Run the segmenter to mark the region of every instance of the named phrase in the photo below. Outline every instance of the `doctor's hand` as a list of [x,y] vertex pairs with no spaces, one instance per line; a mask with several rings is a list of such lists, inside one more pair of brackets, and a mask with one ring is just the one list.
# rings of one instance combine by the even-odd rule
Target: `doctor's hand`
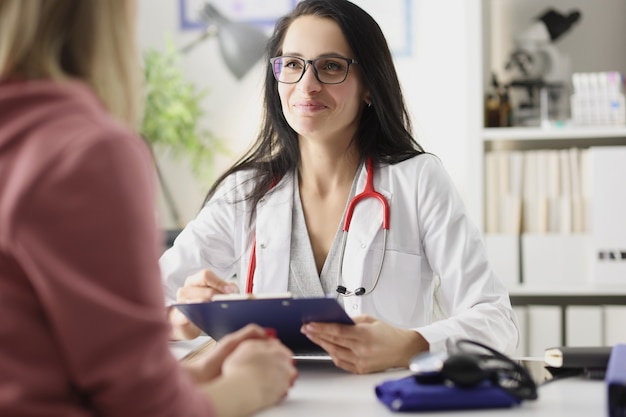
[[417,354],[429,350],[429,344],[418,332],[408,329],[400,329],[366,315],[353,318],[355,325],[350,325],[331,323],[309,323],[302,326],[301,331],[312,341],[328,352],[336,366],[353,373],[360,374],[382,371],[386,369],[397,367],[407,367],[411,359]]
[[[186,303],[210,301],[215,294],[226,294],[239,292],[238,286],[234,283],[225,281],[218,277],[214,272],[204,269],[188,277],[185,281],[184,286],[177,290],[177,303]],[[170,337],[173,340],[179,340],[192,339],[200,335],[200,329],[190,322],[185,315],[175,308],[169,308],[168,315],[172,328],[172,333]]]

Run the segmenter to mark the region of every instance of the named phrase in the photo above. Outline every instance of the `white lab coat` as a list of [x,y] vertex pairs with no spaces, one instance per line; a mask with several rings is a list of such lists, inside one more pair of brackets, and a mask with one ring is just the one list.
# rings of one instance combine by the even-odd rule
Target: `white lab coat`
[[[518,341],[518,326],[506,289],[489,267],[480,233],[468,217],[454,185],[438,159],[430,154],[423,154],[398,164],[376,166],[374,181],[375,188],[387,198],[390,208],[390,226],[384,263],[379,281],[373,292],[361,297],[353,296],[344,299],[344,306],[350,315],[369,314],[397,327],[417,329],[430,344],[431,351],[447,350],[446,339],[467,338],[483,342],[506,354],[513,355]],[[164,253],[160,261],[167,301],[174,302],[176,290],[183,285],[185,278],[201,269],[210,269],[225,279],[236,275],[239,287],[245,289],[251,248],[256,230],[256,271],[254,281],[254,293],[286,292],[288,283],[293,197],[293,175],[286,175],[259,204],[251,229],[248,222],[251,204],[241,198],[250,186],[247,173],[238,173],[231,176],[175,241],[174,246]],[[343,285],[352,290],[359,287],[372,288],[378,267],[383,243],[381,203],[374,199],[366,199],[356,205],[346,244],[343,267]],[[358,174],[356,193],[364,189],[367,173],[364,166]]]

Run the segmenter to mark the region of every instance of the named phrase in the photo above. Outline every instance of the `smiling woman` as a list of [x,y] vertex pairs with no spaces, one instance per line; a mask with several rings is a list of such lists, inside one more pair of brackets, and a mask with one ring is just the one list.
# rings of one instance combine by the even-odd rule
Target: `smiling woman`
[[[330,354],[337,366],[360,374],[406,365],[417,352],[446,350],[446,339],[457,337],[475,339],[506,353],[513,353],[518,339],[517,322],[506,291],[489,266],[478,230],[468,218],[459,196],[438,158],[423,151],[411,133],[411,125],[389,47],[378,24],[363,10],[348,0],[306,0],[299,2],[293,12],[278,21],[267,47],[264,96],[264,118],[257,139],[247,154],[226,171],[209,192],[203,209],[160,260],[168,302],[212,299],[214,294],[249,288],[253,293],[290,292],[296,296],[335,296],[354,319],[356,326],[312,322],[300,330]],[[195,337],[200,331],[171,309],[175,338]],[[377,190],[381,197],[364,199],[354,206],[349,202],[363,191]]]

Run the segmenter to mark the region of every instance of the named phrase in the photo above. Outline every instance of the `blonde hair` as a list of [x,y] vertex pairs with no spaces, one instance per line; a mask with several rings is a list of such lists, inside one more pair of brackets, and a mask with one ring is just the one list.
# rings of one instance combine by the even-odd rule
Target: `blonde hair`
[[30,79],[51,79],[61,81],[72,79],[81,80],[92,88],[112,114],[135,129],[139,126],[142,105],[141,76],[138,51],[135,40],[135,0],[0,0],[0,80],[14,77]]

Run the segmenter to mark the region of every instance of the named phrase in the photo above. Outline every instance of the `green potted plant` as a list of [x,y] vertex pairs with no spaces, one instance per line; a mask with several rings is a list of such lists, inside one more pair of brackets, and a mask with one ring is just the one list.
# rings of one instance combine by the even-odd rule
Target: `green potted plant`
[[144,53],[145,110],[140,132],[149,144],[152,150],[161,188],[173,220],[181,228],[181,223],[175,202],[170,193],[156,158],[157,153],[168,153],[177,158],[183,157],[188,160],[195,176],[200,180],[208,182],[212,176],[215,156],[219,153],[225,153],[226,149],[221,140],[200,124],[205,114],[201,103],[208,93],[184,78],[180,65],[180,54],[170,42],[163,52],[151,49]]

